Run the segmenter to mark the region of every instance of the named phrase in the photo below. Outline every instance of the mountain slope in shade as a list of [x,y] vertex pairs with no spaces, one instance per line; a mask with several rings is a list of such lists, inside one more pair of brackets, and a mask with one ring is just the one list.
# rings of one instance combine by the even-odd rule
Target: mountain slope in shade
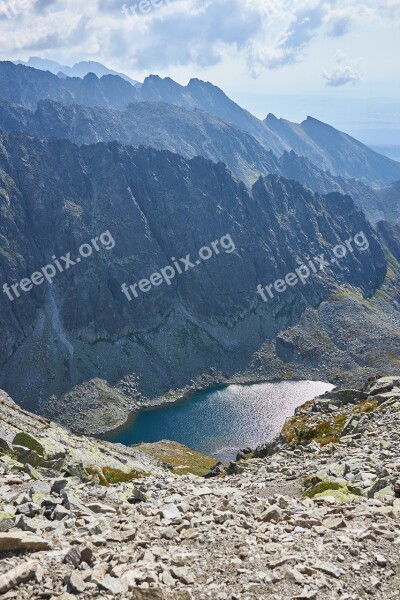
[[381,220],[385,220],[389,222],[400,222],[400,182],[385,188],[373,188],[356,179],[346,178],[332,175],[315,166],[310,160],[291,151],[290,153],[285,152],[280,158],[278,172],[287,178],[296,180],[312,190],[323,194],[334,191],[350,195],[363,210],[373,224]]
[[[350,198],[336,193],[320,196],[294,182],[274,175],[259,179],[250,191],[234,180],[224,166],[198,157],[189,161],[170,152],[128,147],[113,143],[78,147],[67,141],[42,141],[20,134],[0,134],[0,281],[14,283],[69,252],[74,259],[80,246],[108,229],[116,242],[112,250],[99,252],[59,274],[50,285],[41,285],[11,302],[4,293],[0,294],[0,385],[11,392],[23,405],[46,410],[46,400],[99,376],[113,386],[123,385],[131,375],[139,378],[140,393],[153,398],[169,389],[184,387],[190,380],[213,369],[228,376],[248,370],[249,379],[280,376],[286,350],[274,346],[278,335],[330,302],[341,286],[352,287],[354,322],[363,321],[355,352],[344,355],[327,336],[319,340],[319,351],[329,350],[329,365],[307,352],[295,374],[311,376],[315,369],[323,376],[335,378],[350,364],[358,373],[388,365],[384,352],[387,320],[395,331],[396,314],[389,306],[369,308],[368,301],[382,287],[387,271],[386,258],[374,230]],[[301,261],[323,254],[361,231],[369,241],[369,248],[349,255],[338,265],[330,265],[307,284],[288,289],[265,304],[256,293],[257,285],[271,283],[299,267]],[[121,291],[121,283],[133,284],[171,264],[172,257],[198,256],[199,249],[229,234],[235,246],[175,278],[170,286],[163,284],[129,303]],[[330,317],[331,335],[337,337],[344,326]],[[393,333],[393,349],[400,349],[400,339]],[[365,356],[359,348],[370,346],[373,339],[374,345]],[[339,309],[346,322],[346,304]],[[369,310],[367,321],[360,315]],[[374,343],[379,332],[381,343]]]
[[108,68],[100,63],[95,61],[82,61],[75,64],[71,67],[66,66],[54,61],[37,57],[31,57],[26,61],[13,61],[16,65],[20,64],[40,70],[45,71],[49,71],[56,75],[62,74],[68,77],[76,77],[83,78],[89,73],[93,73],[99,78],[105,75],[116,75],[135,86],[140,83],[126,75]]
[[187,87],[183,87],[169,79],[164,79],[154,76],[147,78],[139,90],[117,76],[107,75],[99,79],[93,74],[86,75],[83,79],[75,78],[61,79],[52,74],[3,61],[0,65],[0,98],[35,110],[38,102],[43,99],[50,99],[69,104],[78,104],[94,107],[125,109],[132,102],[155,101],[178,105],[191,110],[198,108],[215,115],[220,119],[233,123],[251,135],[268,151],[272,151],[279,155],[291,149],[308,158],[323,170],[330,170],[332,174],[359,179],[368,185],[384,186],[400,179],[400,164],[374,152],[359,142],[327,125],[310,118],[299,126],[270,116],[264,121],[259,120],[229,99],[219,88],[199,80],[191,80]]
[[109,142],[115,140],[121,143],[137,146],[143,145],[172,151],[187,157],[202,156],[215,162],[224,162],[236,177],[251,186],[259,176],[280,171],[278,161],[274,154],[263,147],[250,135],[241,129],[201,110],[189,111],[180,107],[165,103],[134,103],[123,111],[86,107],[79,105],[66,105],[50,101],[40,101],[34,113],[17,105],[0,100],[0,128],[4,131],[18,131],[36,136],[43,139],[68,139],[79,145],[95,143],[99,141]]
[[126,108],[135,98],[135,88],[128,82],[117,76],[111,75],[104,76],[100,79],[91,72],[83,78],[61,78],[47,71],[43,71],[22,65],[16,65],[10,62],[0,62],[0,97],[10,102],[16,103],[35,111],[38,102],[43,99],[50,99],[69,104],[75,103],[87,106],[93,106],[117,108]]
[[4,131],[18,131],[36,136],[43,139],[67,139],[79,145],[114,141],[135,146],[149,146],[162,150],[170,150],[189,158],[200,156],[217,162],[224,161],[235,177],[250,186],[262,175],[274,173],[298,181],[312,190],[324,194],[335,191],[352,196],[373,223],[383,219],[394,222],[400,219],[400,187],[395,185],[381,190],[371,188],[357,180],[333,176],[317,167],[305,157],[300,157],[293,151],[284,153],[278,160],[272,152],[266,151],[252,136],[235,126],[199,109],[192,111],[171,104],[145,102],[132,104],[124,111],[84,107],[79,105],[66,105],[49,101],[40,101],[35,113],[16,105],[0,100],[0,128]]
[[286,144],[298,154],[307,157],[320,168],[335,175],[359,179],[365,183],[376,186],[380,186],[388,184],[399,179],[397,175],[400,164],[375,152],[350,136],[316,119],[309,117],[301,124],[297,124],[269,115],[265,122],[268,128],[275,132]]
[[198,108],[217,116],[226,121],[233,123],[250,134],[267,149],[273,151],[279,155],[286,149],[291,148],[272,131],[267,129],[261,121],[235,103],[219,88],[208,82],[204,82],[198,79],[191,79],[187,86],[182,86],[169,78],[164,79],[154,74],[145,79],[141,88],[135,91],[135,97],[139,101],[165,102],[178,105],[191,110]]

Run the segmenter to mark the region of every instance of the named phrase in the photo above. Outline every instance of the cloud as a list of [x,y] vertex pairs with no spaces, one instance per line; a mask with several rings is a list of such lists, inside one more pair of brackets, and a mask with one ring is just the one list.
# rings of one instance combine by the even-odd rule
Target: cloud
[[[356,27],[379,21],[394,26],[400,19],[400,0],[345,0],[280,0],[165,0],[152,5],[150,12],[133,11],[133,14],[123,14],[122,6],[138,6],[141,0],[94,0],[84,3],[80,0],[0,0],[0,3],[13,3],[17,8],[13,18],[0,17],[0,53],[15,58],[27,58],[30,52],[40,50],[43,56],[66,64],[89,59],[105,62],[117,70],[155,72],[178,66],[194,69],[210,67],[224,61],[226,57],[246,63],[250,72],[255,76],[269,69],[280,69],[304,60],[315,40],[325,37],[341,37]],[[342,81],[357,78],[356,70],[341,65],[336,69],[342,72]],[[327,81],[341,80],[338,73],[327,74]],[[22,49],[25,56],[18,56]],[[28,2],[29,8],[21,8]]]
[[336,57],[336,65],[332,71],[330,72],[325,71],[323,75],[326,81],[324,85],[332,87],[341,87],[350,83],[355,84],[362,80],[362,74],[357,68],[362,59],[358,59],[355,61],[350,61],[347,56],[339,52]]

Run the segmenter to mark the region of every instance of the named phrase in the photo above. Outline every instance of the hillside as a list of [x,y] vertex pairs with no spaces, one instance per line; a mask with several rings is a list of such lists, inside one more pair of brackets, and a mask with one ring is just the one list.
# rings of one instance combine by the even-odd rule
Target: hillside
[[[397,361],[395,353],[400,342],[394,290],[379,296],[386,279],[396,280],[392,268],[374,230],[350,198],[336,193],[320,196],[294,182],[274,175],[259,179],[250,191],[233,179],[225,167],[198,157],[189,161],[175,154],[142,148],[138,150],[115,143],[78,147],[67,141],[42,141],[19,134],[3,134],[0,139],[1,250],[0,255],[0,278],[10,286],[69,252],[74,264],[82,245],[104,232],[107,245],[51,279],[13,296],[3,288],[0,300],[0,385],[25,407],[50,414],[80,431],[100,431],[122,423],[138,402],[162,396],[166,390],[185,388],[192,379],[210,379],[210,367],[215,369],[214,380],[264,380],[276,377],[288,366],[296,377],[343,380],[343,373],[352,370],[359,377]],[[190,259],[182,273],[135,296],[124,293],[121,285],[139,282],[183,256]],[[315,258],[314,273],[284,292],[262,297],[259,290],[294,271],[307,259],[325,256],[322,266]],[[333,248],[350,239],[360,239],[341,261],[330,262]],[[201,249],[215,240],[220,244],[219,252],[205,260],[195,259]],[[350,333],[355,328],[354,341],[344,353],[339,340]],[[386,353],[385,332],[390,330],[393,354]],[[348,302],[343,300],[341,288],[349,288]],[[314,339],[314,325],[326,330]],[[331,311],[320,326],[317,321]],[[361,319],[365,328],[357,330]]]
[[34,111],[41,100],[51,100],[68,104],[77,104],[90,107],[125,109],[133,102],[165,103],[179,106],[191,111],[199,109],[235,125],[252,136],[267,152],[272,151],[279,157],[284,151],[294,150],[297,154],[306,156],[321,169],[331,171],[333,175],[359,179],[366,184],[376,187],[387,186],[400,179],[400,164],[375,152],[349,136],[315,119],[309,118],[300,125],[277,119],[271,114],[264,122],[258,119],[232,101],[217,87],[193,78],[185,88],[168,78],[162,79],[157,76],[147,77],[140,89],[116,75],[106,75],[99,78],[91,72],[83,78],[60,78],[51,73],[8,62],[0,62],[0,98],[8,102],[17,104]]
[[[253,600],[270,596],[300,600],[344,597],[397,600],[400,581],[398,544],[400,540],[400,457],[399,452],[400,376],[369,381],[362,390],[336,390],[301,407],[293,418],[289,418],[277,439],[225,467],[219,464],[207,479],[192,475],[176,475],[144,454],[140,448],[129,449],[79,437],[22,410],[0,391],[0,551],[3,557],[0,569],[0,593],[23,600],[42,598],[44,593],[64,600],[102,598],[121,600],[128,596],[137,600],[200,600],[206,596],[217,599],[242,596]],[[191,452],[182,448],[182,460]]]

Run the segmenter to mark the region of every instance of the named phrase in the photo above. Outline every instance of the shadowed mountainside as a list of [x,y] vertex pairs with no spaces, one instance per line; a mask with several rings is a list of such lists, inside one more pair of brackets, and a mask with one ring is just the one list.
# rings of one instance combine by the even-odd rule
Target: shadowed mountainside
[[[0,385],[26,407],[57,412],[57,404],[52,400],[46,409],[46,400],[99,376],[115,387],[128,376],[139,376],[136,389],[147,398],[187,385],[188,381],[213,367],[227,378],[250,367],[249,377],[277,376],[284,365],[274,349],[277,335],[294,326],[309,310],[316,311],[334,296],[339,286],[351,286],[357,297],[353,307],[356,323],[369,300],[382,285],[388,268],[385,256],[373,229],[350,198],[336,193],[320,196],[291,181],[273,175],[259,179],[250,191],[234,180],[224,166],[198,157],[189,161],[170,152],[102,143],[79,148],[67,141],[42,142],[20,134],[2,134],[0,140],[0,281],[14,283],[68,252],[76,258],[80,244],[109,229],[116,243],[112,250],[99,252],[56,277],[51,285],[41,285],[11,302],[4,293],[0,299]],[[299,267],[302,262],[325,253],[361,231],[369,239],[369,250],[352,252],[338,264],[330,264],[305,284],[292,287],[265,304],[256,293],[257,285],[271,283]],[[216,255],[173,280],[172,284],[156,287],[129,303],[121,291],[121,283],[133,284],[172,263],[172,257],[196,256],[200,248],[229,234],[234,242],[236,251]],[[376,306],[364,321],[365,332],[358,337],[358,349],[344,357],[333,348],[329,333],[318,350],[329,349],[332,378],[347,365],[378,368],[384,359],[378,343],[368,360],[360,353],[359,344],[368,344],[398,317],[389,307]],[[86,412],[72,410],[73,402],[58,405],[65,420]],[[311,373],[316,366],[314,356],[305,357],[299,372]],[[265,344],[269,345],[269,360],[252,358]],[[104,396],[112,392],[104,385]],[[399,343],[394,334],[393,347]]]

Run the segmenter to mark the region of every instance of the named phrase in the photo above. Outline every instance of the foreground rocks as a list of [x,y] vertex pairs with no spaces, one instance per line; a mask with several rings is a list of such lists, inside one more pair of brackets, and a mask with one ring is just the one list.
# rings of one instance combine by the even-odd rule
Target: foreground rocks
[[[0,592],[4,598],[32,599],[43,598],[71,600],[75,598],[183,600],[194,599],[327,599],[356,600],[371,598],[398,599],[400,586],[400,399],[399,378],[369,382],[365,390],[334,392],[303,407],[287,422],[279,439],[255,451],[256,459],[243,452],[230,468],[231,475],[223,474],[207,479],[190,474],[178,476],[149,459],[135,478],[112,483],[102,478],[103,468],[95,449],[108,460],[127,460],[127,474],[142,460],[139,451],[82,439],[82,471],[66,472],[65,461],[60,470],[20,463],[22,451],[15,458],[13,440],[4,439],[0,456]],[[15,430],[18,419],[37,419],[7,405],[7,418]],[[98,462],[90,467],[87,443]],[[47,460],[59,460],[52,454],[44,456],[37,445],[35,452]],[[34,436],[47,452],[45,429],[42,437]],[[64,430],[68,461],[70,456],[69,432]],[[71,435],[71,448],[77,446],[80,438]],[[2,419],[3,436],[10,426]],[[48,423],[46,431],[59,430]]]

